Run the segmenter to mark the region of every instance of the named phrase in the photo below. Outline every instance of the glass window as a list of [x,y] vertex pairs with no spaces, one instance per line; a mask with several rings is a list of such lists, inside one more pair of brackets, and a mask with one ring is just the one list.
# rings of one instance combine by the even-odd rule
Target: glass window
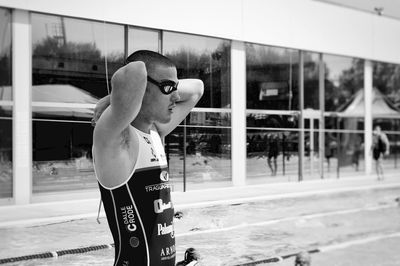
[[362,173],[365,169],[364,158],[364,117],[359,117],[343,116],[339,113],[333,113],[330,115],[325,117],[325,157],[324,172],[326,177],[351,177],[358,172]]
[[[373,69],[373,78],[374,96],[380,99],[376,100],[384,101],[388,110],[387,109],[385,113],[381,112],[375,114],[380,116],[395,115],[400,115],[400,65],[384,63],[379,62],[375,62]],[[377,110],[373,110],[376,112],[383,109],[383,106]]]
[[94,105],[100,97],[107,96],[112,75],[124,62],[124,26],[78,19],[38,14],[32,14],[32,40],[33,58],[32,62],[33,70],[32,84],[33,150],[33,193],[39,193],[90,188],[97,186],[92,165],[91,147],[92,143],[92,128],[90,124]]
[[[83,93],[99,98],[104,96],[108,93],[107,80],[110,81],[112,75],[124,62],[124,27],[119,25],[46,15],[38,14],[32,14],[33,78],[33,85],[64,84],[70,85],[78,89]],[[47,101],[54,102],[53,98],[57,91],[48,96],[51,99],[40,99],[40,101]],[[78,100],[81,96],[74,94]]]
[[[179,127],[169,134],[166,138],[166,150],[170,165],[171,177],[175,190],[190,190],[208,187],[225,186],[231,186],[231,154],[230,149],[231,145],[230,88],[230,41],[215,38],[168,32],[163,32],[163,51],[165,55],[173,60],[177,66],[178,78],[199,78],[204,82],[205,90],[203,95],[196,107],[205,107],[192,111]],[[206,108],[216,108],[211,111]]]
[[[364,60],[355,58],[324,54],[323,59],[325,67],[325,111],[341,112],[348,110],[349,104],[354,103],[354,98],[358,95],[362,96],[364,85],[363,83],[364,79]],[[359,115],[363,117],[363,114]]]
[[276,110],[298,110],[298,64],[299,58],[297,50],[274,47],[264,46],[253,44],[246,44],[246,75],[247,81],[246,85],[247,93],[247,109]]
[[177,66],[178,74],[178,78],[199,78],[204,82],[205,90],[203,95],[196,107],[221,108],[230,108],[230,41],[219,39],[178,33],[164,32],[163,37],[163,51],[165,55],[173,60]]
[[372,114],[374,118],[373,124],[380,126],[382,130],[387,136],[390,142],[389,155],[384,157],[383,164],[384,164],[385,174],[389,174],[389,172],[399,167],[400,147],[400,65],[379,62],[375,62],[373,66],[373,99]]
[[11,48],[11,14],[9,10],[3,9],[0,8],[0,40],[2,40],[0,43],[0,199],[5,198],[13,198],[13,185],[12,162],[12,104],[13,106],[12,97],[12,85]]
[[354,176],[354,172],[364,171],[364,154],[363,150],[364,136],[363,138],[364,116],[364,60],[355,58],[324,54],[323,59],[325,70],[325,110],[331,114],[325,114],[325,159],[326,157],[325,172],[327,177],[334,176],[339,177]]
[[253,44],[246,44],[246,56],[247,124],[247,155],[246,180],[247,184],[255,184],[269,182],[284,182],[290,180],[297,180],[298,166],[298,151],[299,125],[297,112],[287,112],[299,109],[299,103],[298,92],[299,50]]
[[304,108],[309,109],[320,110],[319,101],[319,53],[304,52]]
[[[168,160],[169,160],[170,172],[175,191],[189,190],[200,189],[207,187],[225,187],[231,185],[231,130],[230,126],[231,116],[229,112],[214,112],[192,111],[182,124],[166,137],[166,143],[165,147]],[[186,147],[185,151],[182,147]]]
[[161,52],[160,49],[159,45],[160,41],[160,32],[156,30],[151,30],[139,28],[131,27],[129,27],[128,36],[128,55],[138,50],[149,50],[157,52]]
[[247,155],[246,180],[247,184],[256,184],[270,182],[284,182],[297,180],[298,168],[298,140],[299,136],[298,132],[298,115],[284,115],[273,113],[254,111],[247,111]]

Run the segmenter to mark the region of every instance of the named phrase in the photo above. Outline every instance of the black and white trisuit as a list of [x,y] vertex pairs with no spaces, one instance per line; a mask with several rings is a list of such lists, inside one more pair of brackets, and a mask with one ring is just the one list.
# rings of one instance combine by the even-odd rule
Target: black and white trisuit
[[139,141],[139,151],[136,164],[132,172],[126,182],[116,187],[106,187],[99,182],[100,191],[109,226],[112,233],[115,245],[115,265],[144,266],[175,266],[175,241],[173,219],[174,211],[170,196],[171,188],[166,157],[160,137],[156,131],[151,131],[149,135],[135,128]]

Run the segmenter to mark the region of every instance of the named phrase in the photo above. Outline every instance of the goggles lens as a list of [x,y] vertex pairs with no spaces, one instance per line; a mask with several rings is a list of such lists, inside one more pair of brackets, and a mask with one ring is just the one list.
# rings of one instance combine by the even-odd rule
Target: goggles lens
[[149,76],[147,76],[147,80],[155,85],[159,88],[162,93],[168,95],[177,90],[178,83],[175,82],[171,80],[162,80],[159,82],[155,80]]

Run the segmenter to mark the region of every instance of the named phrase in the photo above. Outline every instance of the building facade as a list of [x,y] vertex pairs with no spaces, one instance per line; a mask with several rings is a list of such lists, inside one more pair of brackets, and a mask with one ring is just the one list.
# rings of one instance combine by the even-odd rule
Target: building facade
[[179,78],[200,78],[205,84],[205,93],[195,109],[164,141],[175,192],[218,187],[264,184],[270,182],[295,182],[305,180],[367,176],[374,172],[371,152],[373,124],[379,124],[390,139],[390,155],[385,161],[385,169],[396,171],[400,150],[400,20],[311,0],[261,0],[205,1],[189,3],[185,1],[140,1],[132,0],[100,1],[0,0],[0,205],[9,205],[98,197],[97,184],[92,165],[92,128],[90,121],[96,101],[110,92],[110,79],[129,54],[140,49],[157,51],[169,57],[176,63]]

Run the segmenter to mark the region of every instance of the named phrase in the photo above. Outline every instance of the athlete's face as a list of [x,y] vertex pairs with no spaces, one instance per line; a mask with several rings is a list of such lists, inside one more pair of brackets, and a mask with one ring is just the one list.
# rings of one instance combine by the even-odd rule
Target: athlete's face
[[[162,93],[159,87],[151,82],[147,82],[147,90],[143,100],[142,106],[148,110],[147,114],[148,114],[150,119],[162,123],[167,123],[171,120],[171,116],[174,110],[176,103],[180,99],[178,91],[176,90],[169,94]],[[148,76],[149,76],[156,81],[159,82],[167,80],[177,83],[178,81],[176,67],[171,67],[159,66],[154,69],[154,71],[149,71]]]

